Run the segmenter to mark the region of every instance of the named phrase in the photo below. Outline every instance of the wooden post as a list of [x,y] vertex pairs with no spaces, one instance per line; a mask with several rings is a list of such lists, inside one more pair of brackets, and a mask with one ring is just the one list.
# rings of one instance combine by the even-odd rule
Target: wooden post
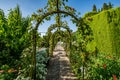
[[36,80],[36,31],[37,30],[33,29],[33,48],[32,61],[32,66],[30,76],[32,79]]

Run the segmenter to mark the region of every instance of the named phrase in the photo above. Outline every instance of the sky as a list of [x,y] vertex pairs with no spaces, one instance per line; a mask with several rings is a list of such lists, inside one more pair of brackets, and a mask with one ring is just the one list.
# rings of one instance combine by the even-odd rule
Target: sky
[[[8,10],[12,8],[15,8],[17,4],[20,6],[20,10],[22,11],[22,16],[25,17],[29,15],[30,16],[39,9],[44,7],[47,3],[47,0],[0,0],[0,9],[3,9],[6,15],[10,12]],[[92,8],[93,4],[96,4],[97,9],[101,8],[104,2],[105,3],[111,2],[112,3],[114,7],[120,7],[120,0],[68,0],[67,4],[66,2],[67,5],[72,7],[76,9],[74,10],[78,10],[76,11],[82,13],[80,14],[81,18],[85,13],[92,11]],[[42,32],[46,32],[48,28],[50,25],[55,23],[54,19],[50,20],[52,21],[47,21],[43,24],[39,26],[39,30],[37,31]],[[71,29],[74,31],[76,31],[77,28],[76,28],[75,24],[71,24],[73,23],[71,22],[69,17],[64,20],[68,21],[68,25],[70,28]],[[43,33],[42,34],[43,36]]]

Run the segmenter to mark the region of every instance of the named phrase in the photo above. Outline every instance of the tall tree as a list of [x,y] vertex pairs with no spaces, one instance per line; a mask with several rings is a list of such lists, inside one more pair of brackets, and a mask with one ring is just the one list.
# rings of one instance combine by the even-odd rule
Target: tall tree
[[98,9],[98,12],[100,12],[100,9]]
[[108,4],[108,9],[114,8],[113,7],[113,6],[110,1]]
[[94,3],[92,11],[95,12],[97,12],[97,9],[95,4]]
[[[1,63],[1,59],[2,61],[3,59],[2,64],[13,64],[14,62],[15,61],[20,58],[21,52],[22,52],[24,48],[28,47],[30,43],[29,41],[30,41],[29,37],[30,35],[28,31],[28,30],[30,26],[30,19],[29,17],[25,18],[22,18],[22,15],[19,7],[17,4],[17,7],[13,9],[10,10],[8,16],[8,18],[6,19],[3,13],[3,11],[0,11],[0,38],[1,38],[2,35],[2,40],[0,39],[0,44],[4,44],[4,48],[3,45],[0,45],[2,48],[2,50],[0,50],[0,61]],[[2,55],[3,53],[5,56],[5,57]]]
[[108,6],[106,2],[105,4],[104,2],[102,10],[108,10]]
[[2,63],[7,63],[9,61],[5,60],[9,57],[9,54],[6,54],[6,50],[4,49],[8,49],[6,47],[6,31],[8,30],[7,27],[7,23],[6,25],[7,21],[7,18],[6,20],[5,15],[2,9],[0,9],[0,65],[1,67]]
[[[16,58],[19,58],[19,56],[22,51],[25,47],[26,46],[24,45],[29,42],[26,42],[25,38],[27,37],[25,37],[27,34],[26,35],[27,31],[28,26],[29,28],[30,19],[28,18],[22,18],[22,16],[19,6],[17,5],[18,6],[14,9],[13,10],[11,9],[9,14],[8,15],[8,26],[10,31],[8,33],[10,37],[11,35],[10,39],[11,38],[10,42],[11,46],[10,46],[12,50],[13,48],[13,52],[11,54],[17,53],[16,54]],[[24,43],[25,41],[26,43]]]

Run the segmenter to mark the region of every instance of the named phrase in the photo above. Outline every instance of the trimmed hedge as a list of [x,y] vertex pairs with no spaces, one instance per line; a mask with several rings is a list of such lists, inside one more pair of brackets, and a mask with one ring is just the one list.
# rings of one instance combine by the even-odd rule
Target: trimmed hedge
[[104,11],[102,11],[102,12],[91,17],[91,20],[87,19],[86,20],[86,21],[92,29],[93,31],[94,37],[94,41],[93,41],[87,45],[87,49],[90,51],[94,51],[96,46],[100,52],[111,53],[115,53],[119,54],[120,52],[120,7],[118,8],[112,9]]

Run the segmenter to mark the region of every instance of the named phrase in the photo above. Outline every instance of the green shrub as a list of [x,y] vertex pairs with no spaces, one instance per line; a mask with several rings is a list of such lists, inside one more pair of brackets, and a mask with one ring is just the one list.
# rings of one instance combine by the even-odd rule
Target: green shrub
[[91,60],[91,64],[88,66],[90,67],[88,71],[89,79],[92,80],[109,80],[113,79],[113,76],[116,76],[118,80],[119,78],[120,80],[120,59],[116,58],[116,56],[108,55],[102,53],[97,56],[99,57],[92,57]]
[[46,65],[49,59],[50,58],[46,55],[48,54],[46,50],[47,49],[43,49],[43,50],[37,52],[36,57],[36,80],[46,80],[47,69]]
[[[36,56],[36,80],[45,80],[46,75],[47,73],[47,69],[46,65],[49,59],[48,54],[46,49],[42,49],[44,50],[37,51]],[[20,62],[22,66],[20,67],[23,68],[19,70],[19,74],[15,80],[32,80],[29,76],[31,69],[32,65],[31,64],[32,59],[31,58],[31,51],[30,53],[31,49],[27,49],[25,50],[24,50],[22,55],[21,58],[21,62]]]
[[13,80],[16,76],[16,74],[17,70],[15,70],[12,68],[11,68],[7,65],[3,65],[0,67],[0,71],[3,71],[1,72],[0,73],[0,80]]

